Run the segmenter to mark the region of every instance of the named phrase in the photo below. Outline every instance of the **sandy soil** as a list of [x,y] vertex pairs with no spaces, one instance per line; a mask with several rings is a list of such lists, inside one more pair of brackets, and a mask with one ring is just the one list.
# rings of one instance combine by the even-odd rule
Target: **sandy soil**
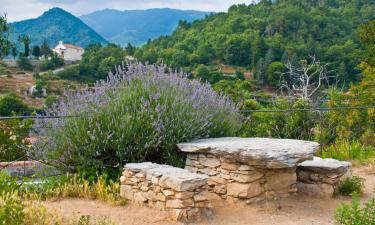
[[[307,198],[303,196],[296,196],[277,202],[270,202],[255,206],[236,205],[222,204],[214,203],[214,215],[212,219],[193,224],[202,225],[319,225],[334,224],[333,217],[335,208],[343,202],[350,202],[350,198],[342,197],[327,200],[319,199]],[[102,218],[106,217],[120,225],[147,225],[151,224],[160,225],[177,225],[182,223],[175,222],[168,220],[166,214],[149,208],[130,204],[122,207],[113,207],[98,201],[94,201],[79,199],[65,199],[54,202],[47,202],[46,204],[49,209],[54,210],[62,216],[66,220],[70,220],[74,218],[78,218],[82,215],[90,215],[95,218]],[[366,179],[366,188],[362,200],[364,201],[372,197],[375,186],[375,168],[363,167],[354,169],[354,174],[362,176]]]

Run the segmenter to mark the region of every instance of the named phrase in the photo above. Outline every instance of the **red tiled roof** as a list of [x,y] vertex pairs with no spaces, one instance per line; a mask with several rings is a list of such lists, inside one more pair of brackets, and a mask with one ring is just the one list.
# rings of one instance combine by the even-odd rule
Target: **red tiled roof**
[[83,48],[78,46],[76,46],[69,44],[62,44],[67,48],[71,48],[81,50],[83,50]]

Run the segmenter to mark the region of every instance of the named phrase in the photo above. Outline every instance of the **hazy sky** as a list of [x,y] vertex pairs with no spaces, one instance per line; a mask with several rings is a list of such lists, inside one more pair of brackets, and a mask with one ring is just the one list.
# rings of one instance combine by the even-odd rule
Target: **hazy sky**
[[254,0],[0,0],[0,13],[6,12],[8,20],[12,22],[37,17],[50,8],[55,7],[60,7],[68,11],[77,16],[89,13],[98,10],[108,8],[121,10],[136,9],[159,8],[165,8],[163,7],[182,9],[190,9],[206,11],[226,11],[230,5],[244,3],[249,4]]

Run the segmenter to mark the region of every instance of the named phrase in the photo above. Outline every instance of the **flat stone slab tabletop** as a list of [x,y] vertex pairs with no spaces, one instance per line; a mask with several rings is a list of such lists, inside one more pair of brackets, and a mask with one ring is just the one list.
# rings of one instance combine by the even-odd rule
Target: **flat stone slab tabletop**
[[319,143],[315,142],[289,139],[257,138],[224,137],[225,138],[216,138],[202,139],[190,142],[177,144],[178,148],[183,152],[190,154],[211,154],[229,160],[235,161],[255,167],[269,169],[276,169],[296,167],[298,163],[302,162],[306,160],[313,159],[313,155],[319,149]]
[[329,158],[323,159],[319,157],[315,157],[311,160],[308,160],[303,162],[298,165],[298,169],[299,168],[305,171],[309,171],[317,173],[326,174],[343,174],[347,172],[350,168],[351,166],[351,162],[341,161]]

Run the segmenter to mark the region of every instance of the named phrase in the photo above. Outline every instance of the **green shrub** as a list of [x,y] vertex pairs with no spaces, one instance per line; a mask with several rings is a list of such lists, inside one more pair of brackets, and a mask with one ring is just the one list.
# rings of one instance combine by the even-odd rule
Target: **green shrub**
[[128,69],[108,78],[108,82],[101,83],[92,91],[70,95],[59,106],[55,111],[51,110],[48,114],[71,115],[81,116],[58,120],[40,121],[37,126],[42,126],[56,127],[56,129],[40,129],[38,134],[48,138],[37,144],[34,149],[47,159],[66,168],[83,169],[97,173],[113,170],[119,172],[122,165],[128,162],[150,161],[180,166],[184,165],[184,157],[176,148],[177,143],[205,137],[234,136],[241,124],[239,114],[229,99],[223,96],[216,94],[208,84],[203,84],[195,80],[191,81],[175,73],[165,73],[166,69],[153,66],[133,65],[128,65]]
[[28,58],[26,57],[20,57],[17,63],[18,63],[18,67],[23,70],[30,71],[34,70],[33,69],[33,67],[30,62]]
[[367,145],[363,145],[360,141],[356,140],[337,140],[337,141],[332,144],[331,144],[324,148],[320,155],[324,158],[334,158],[340,160],[354,160],[365,161],[369,159],[370,158],[375,157],[375,147]]
[[1,224],[16,225],[22,225],[25,217],[24,211],[24,206],[21,201],[16,194],[8,194],[10,193],[0,196],[0,220]]
[[20,114],[23,115],[29,113],[30,111],[27,105],[15,94],[11,93],[3,96],[0,96],[0,116],[10,116],[14,113],[18,115]]
[[26,146],[30,144],[25,137],[28,137],[29,131],[32,121],[30,120],[8,120],[4,121],[0,121],[0,161],[15,161],[26,160],[26,153],[22,146]]
[[375,223],[375,198],[370,199],[362,208],[361,206],[358,195],[354,195],[351,204],[343,204],[336,209],[335,216],[335,220],[336,224],[341,225],[374,225]]
[[363,178],[356,176],[351,176],[353,177],[349,177],[340,182],[338,189],[339,194],[347,196],[351,195],[355,193],[359,194],[362,193],[364,186],[364,178]]
[[0,196],[4,196],[8,194],[11,194],[17,191],[20,187],[20,186],[21,185],[17,184],[17,180],[14,178],[13,178],[4,172],[0,171]]

